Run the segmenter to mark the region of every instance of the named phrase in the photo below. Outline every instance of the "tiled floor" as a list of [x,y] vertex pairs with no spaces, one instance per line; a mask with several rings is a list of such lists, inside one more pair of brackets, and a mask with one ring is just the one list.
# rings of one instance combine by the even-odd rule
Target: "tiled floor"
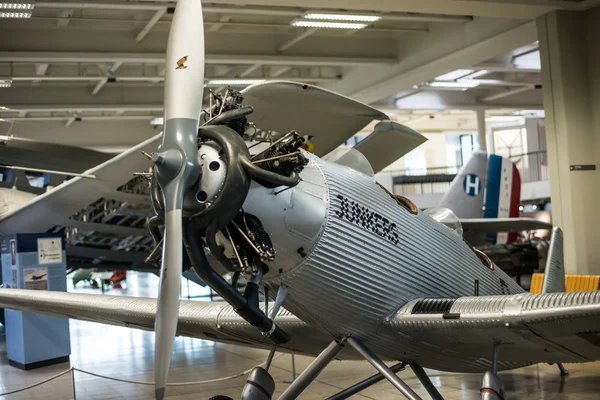
[[[71,321],[71,342],[72,346],[71,365],[84,370],[125,379],[148,381],[153,380],[153,333],[86,322]],[[571,373],[567,378],[561,378],[556,366],[541,365],[500,373],[511,399],[571,399],[575,400],[600,399],[600,363],[582,365],[567,365]],[[170,382],[187,382],[211,379],[238,373],[264,361],[266,357],[266,351],[187,338],[177,338],[170,378]],[[335,362],[330,364],[315,382],[302,394],[301,399],[324,399],[340,390],[373,374],[374,370],[365,362]],[[153,399],[153,387],[108,381],[76,372],[75,381],[77,399]],[[3,326],[0,328],[0,392],[5,392],[33,384],[69,368],[69,363],[25,372],[7,365]],[[443,373],[428,371],[445,399],[479,399],[480,375]],[[238,400],[246,378],[242,377],[228,381],[202,385],[169,387],[167,399],[206,399],[217,394],[224,394]],[[54,400],[73,399],[72,379],[69,374],[25,392],[0,398],[5,399],[39,399]],[[129,277],[130,289],[122,290],[123,294],[151,296],[156,293],[157,280],[151,276],[140,275]],[[277,395],[288,386],[281,381],[291,377],[291,356],[283,355],[276,359],[271,370],[277,384]],[[361,399],[403,399],[388,382],[382,382],[352,398]],[[423,398],[428,398],[415,376],[408,369],[398,374]],[[296,357],[296,369],[300,372],[312,359],[305,357]],[[196,287],[193,294],[205,293],[204,289]]]

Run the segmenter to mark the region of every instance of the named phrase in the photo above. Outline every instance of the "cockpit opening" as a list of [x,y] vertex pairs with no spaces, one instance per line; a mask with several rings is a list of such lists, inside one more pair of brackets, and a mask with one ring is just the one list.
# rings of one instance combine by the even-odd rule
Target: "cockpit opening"
[[435,220],[439,222],[445,226],[456,234],[461,237],[463,236],[463,229],[459,219],[450,209],[441,207],[435,207],[424,210],[424,212]]

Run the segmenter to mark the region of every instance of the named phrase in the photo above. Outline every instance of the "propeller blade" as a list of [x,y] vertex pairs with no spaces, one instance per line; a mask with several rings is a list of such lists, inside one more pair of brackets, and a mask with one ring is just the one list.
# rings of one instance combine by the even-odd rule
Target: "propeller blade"
[[202,105],[204,80],[204,38],[201,0],[178,0],[169,36],[166,65],[165,100],[165,122],[163,138],[159,153],[153,156],[156,170],[156,177],[164,195],[165,223],[161,277],[155,324],[155,396],[157,400],[164,399],[171,359],[173,343],[176,333],[178,318],[180,287],[183,257],[182,251],[183,199],[187,189],[198,179],[200,172],[197,157],[197,143],[199,119]]

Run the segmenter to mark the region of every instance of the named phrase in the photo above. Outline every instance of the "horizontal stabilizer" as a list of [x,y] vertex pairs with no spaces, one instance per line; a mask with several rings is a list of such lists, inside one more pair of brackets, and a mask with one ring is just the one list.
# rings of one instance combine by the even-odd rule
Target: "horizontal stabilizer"
[[259,129],[267,131],[273,131],[283,134],[293,130],[304,136],[310,136],[314,149],[314,154],[321,157],[334,150],[374,120],[383,120],[389,118],[383,113],[367,105],[337,93],[311,85],[296,82],[284,81],[271,81],[250,86],[243,90],[244,104],[254,107],[254,112],[247,117]]
[[373,132],[355,146],[354,148],[362,153],[369,161],[375,173],[380,171],[426,141],[426,137],[406,126],[389,120],[378,122]]
[[553,225],[533,218],[506,218],[472,218],[460,219],[460,221],[464,231],[477,232],[514,232],[544,229],[551,230]]

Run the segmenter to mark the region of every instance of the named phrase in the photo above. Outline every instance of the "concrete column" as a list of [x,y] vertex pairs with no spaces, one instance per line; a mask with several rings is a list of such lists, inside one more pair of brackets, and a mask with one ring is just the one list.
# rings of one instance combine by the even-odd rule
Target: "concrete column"
[[479,146],[480,150],[486,152],[487,150],[487,131],[485,117],[485,109],[476,109],[477,123],[477,128],[478,132]]
[[597,230],[600,225],[598,206],[600,199],[600,171],[572,171],[571,165],[593,165],[597,167],[600,162],[600,69],[600,54],[597,50],[597,41],[600,36],[600,6],[583,12],[557,11],[538,18],[537,23],[541,58],[544,101],[546,120],[546,134],[550,175],[553,220],[554,226],[559,226],[564,230],[565,268],[568,273],[581,273],[600,274],[600,249]]
[[526,152],[529,153],[536,152],[541,150],[545,150],[544,148],[540,148],[540,143],[538,125],[538,118],[525,118],[526,138]]

